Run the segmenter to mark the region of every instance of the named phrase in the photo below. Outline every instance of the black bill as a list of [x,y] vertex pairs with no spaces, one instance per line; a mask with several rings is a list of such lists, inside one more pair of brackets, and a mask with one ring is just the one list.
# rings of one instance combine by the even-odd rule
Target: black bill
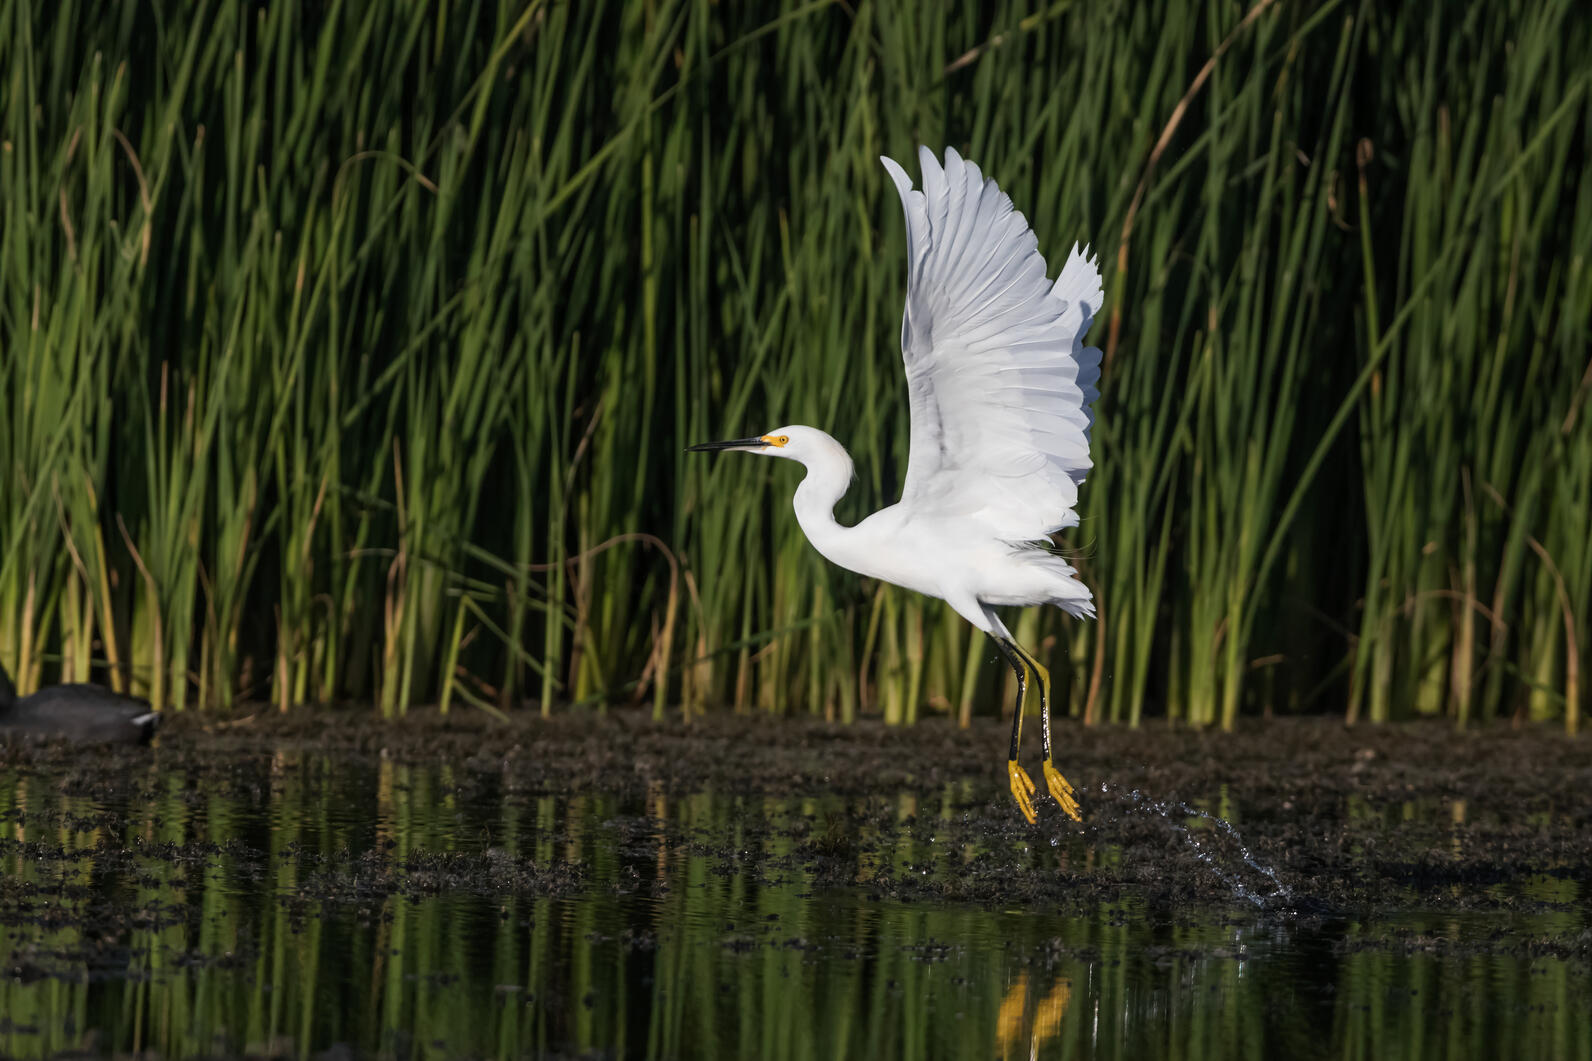
[[687,447],[687,452],[696,452],[738,450],[759,450],[769,447],[762,437],[753,437],[734,440],[698,444]]

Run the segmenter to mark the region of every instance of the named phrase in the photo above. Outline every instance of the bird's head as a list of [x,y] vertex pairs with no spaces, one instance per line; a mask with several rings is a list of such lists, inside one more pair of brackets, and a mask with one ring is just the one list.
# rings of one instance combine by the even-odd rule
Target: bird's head
[[690,446],[687,451],[742,451],[794,460],[812,469],[822,468],[849,480],[852,472],[852,463],[844,448],[825,432],[798,424],[778,428],[759,436]]

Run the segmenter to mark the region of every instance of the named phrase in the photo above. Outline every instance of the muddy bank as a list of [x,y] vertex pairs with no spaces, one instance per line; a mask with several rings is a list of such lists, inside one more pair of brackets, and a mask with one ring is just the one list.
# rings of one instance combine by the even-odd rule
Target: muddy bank
[[[395,724],[376,723],[364,710],[259,715],[224,725],[195,715],[172,717],[153,750],[14,745],[4,752],[13,766],[47,775],[53,785],[110,806],[137,806],[139,788],[162,776],[181,776],[195,800],[215,792],[259,793],[271,774],[313,762],[447,766],[444,794],[464,806],[547,797],[591,800],[619,848],[683,844],[761,882],[776,883],[797,868],[817,886],[859,890],[868,896],[1076,910],[1122,899],[1173,915],[1229,909],[1311,919],[1356,917],[1392,910],[1544,910],[1566,901],[1551,884],[1592,878],[1592,757],[1586,744],[1547,730],[1494,728],[1462,735],[1441,724],[1351,729],[1320,719],[1254,722],[1226,735],[1151,727],[1138,731],[1057,725],[1058,761],[1082,798],[1086,821],[1072,824],[1046,799],[1035,827],[1022,822],[1005,791],[1006,726],[986,720],[965,731],[936,721],[909,728],[734,717],[656,724],[630,712],[496,722],[477,713],[418,712]],[[316,896],[362,902],[397,890],[500,889],[505,893],[578,888],[582,866],[509,860],[499,852],[393,855],[356,846],[305,865],[305,887]],[[658,812],[665,802],[706,792],[726,809],[707,826]],[[1037,777],[1038,737],[1030,732],[1023,759]],[[1544,943],[1583,956],[1588,939]],[[642,875],[633,887],[666,890],[671,882]],[[1232,834],[1199,811],[1232,821]]]

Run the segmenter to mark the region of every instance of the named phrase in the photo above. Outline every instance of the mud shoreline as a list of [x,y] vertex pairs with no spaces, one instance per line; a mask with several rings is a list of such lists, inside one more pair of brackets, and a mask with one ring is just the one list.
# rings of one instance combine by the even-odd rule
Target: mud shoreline
[[[1038,802],[1039,824],[1022,822],[1004,789],[1005,724],[987,719],[964,731],[937,721],[906,728],[731,716],[658,724],[632,712],[494,721],[478,713],[415,712],[397,723],[379,723],[367,711],[261,712],[238,722],[174,715],[154,749],[84,749],[61,745],[13,744],[0,753],[13,768],[48,775],[66,791],[126,803],[130,778],[183,773],[193,791],[260,784],[261,771],[323,756],[334,763],[445,766],[457,798],[602,797],[617,838],[661,836],[717,854],[725,865],[769,880],[796,863],[822,884],[882,898],[1071,909],[1128,899],[1168,913],[1233,911],[1302,918],[1356,918],[1391,909],[1467,910],[1552,908],[1552,902],[1533,898],[1533,881],[1592,879],[1592,749],[1553,730],[1493,728],[1463,734],[1437,723],[1350,729],[1327,719],[1251,721],[1229,735],[1150,726],[1137,731],[1057,724],[1058,763],[1080,793],[1086,821],[1072,824],[1048,798]],[[322,888],[347,887],[367,899],[383,891],[382,879],[405,889],[556,890],[580,886],[580,866],[493,863],[491,854],[412,854],[408,866],[382,866],[382,852],[349,851],[350,871],[322,875]],[[648,817],[652,803],[705,792],[736,807],[727,830],[683,829]],[[911,868],[874,864],[905,840],[934,853]],[[1029,733],[1023,760],[1037,776],[1038,736]],[[1591,940],[1553,941],[1563,953],[1585,956]],[[1200,812],[1233,821],[1232,835]]]

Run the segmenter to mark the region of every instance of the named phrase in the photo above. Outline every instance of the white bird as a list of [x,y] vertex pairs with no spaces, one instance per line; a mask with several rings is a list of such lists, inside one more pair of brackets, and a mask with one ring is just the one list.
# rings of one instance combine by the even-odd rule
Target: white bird
[[1073,789],[1054,765],[1050,739],[1048,670],[1011,638],[995,607],[1054,604],[1077,618],[1094,617],[1092,595],[1068,562],[1051,549],[1050,534],[1077,524],[1077,491],[1091,467],[1089,444],[1102,352],[1082,342],[1104,298],[1097,262],[1075,246],[1053,284],[1028,222],[998,185],[949,148],[943,166],[926,147],[918,149],[924,188],[916,191],[900,164],[882,157],[904,205],[909,248],[907,293],[901,340],[910,397],[910,453],[901,500],[846,528],[832,514],[854,474],[848,451],[824,431],[795,424],[759,436],[694,446],[690,450],[740,450],[799,461],[807,470],[793,497],[799,526],[819,553],[841,567],[943,600],[993,639],[1017,676],[1017,699],[1008,763],[1010,789],[1022,813],[1032,824],[1034,783],[1018,762],[1027,666],[1039,685],[1044,774],[1050,794],[1070,817],[1081,820]]

